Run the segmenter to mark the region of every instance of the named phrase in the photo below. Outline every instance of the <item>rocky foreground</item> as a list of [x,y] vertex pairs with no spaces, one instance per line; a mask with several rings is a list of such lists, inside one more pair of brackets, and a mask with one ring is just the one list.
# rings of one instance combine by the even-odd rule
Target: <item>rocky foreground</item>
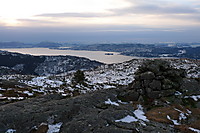
[[143,106],[138,103],[135,108],[133,103],[124,103],[120,101],[116,97],[118,93],[116,89],[111,90],[103,90],[90,94],[88,94],[67,99],[63,99],[63,97],[59,95],[52,95],[40,97],[3,106],[0,107],[0,131],[5,133],[8,129],[12,129],[20,133],[40,133],[47,132],[49,127],[53,131],[52,126],[61,125],[60,130],[61,133],[100,133],[104,132],[109,133],[121,133],[144,132],[174,132],[178,131],[168,124],[166,123],[160,123],[153,121],[148,120],[144,114]]
[[[184,70],[173,67],[169,62],[161,60],[148,60],[139,66],[134,73],[134,79],[128,86],[114,86],[101,90],[84,94],[83,95],[77,94],[70,98],[68,98],[62,94],[53,94],[40,96],[22,101],[6,104],[2,104],[0,107],[0,133],[14,133],[12,132],[21,133],[99,133],[159,133],[176,133],[180,132],[193,133],[200,133],[200,79],[194,75],[189,77],[188,75],[192,73],[185,72]],[[194,69],[198,70],[199,66]]]

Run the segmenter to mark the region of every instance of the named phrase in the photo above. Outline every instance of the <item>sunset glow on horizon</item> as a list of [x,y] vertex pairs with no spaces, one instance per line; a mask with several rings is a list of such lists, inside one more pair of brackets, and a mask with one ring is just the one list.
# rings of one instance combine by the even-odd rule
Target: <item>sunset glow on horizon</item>
[[200,27],[200,2],[197,0],[148,0],[149,1],[141,0],[75,0],[71,1],[67,0],[23,0],[0,0],[0,25],[1,29],[8,29],[12,28],[20,30],[24,29],[29,30],[33,28],[47,28],[47,27],[55,29],[57,28],[56,32],[65,32],[59,28],[74,31],[89,32],[114,31],[120,32],[128,31],[126,32],[139,31],[146,31],[150,29],[152,31],[176,31],[180,32],[185,31],[192,28],[196,29]]

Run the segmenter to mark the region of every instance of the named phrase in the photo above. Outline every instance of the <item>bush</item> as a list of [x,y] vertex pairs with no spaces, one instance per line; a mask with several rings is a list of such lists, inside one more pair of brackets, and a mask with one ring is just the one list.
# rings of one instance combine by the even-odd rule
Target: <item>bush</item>
[[83,84],[85,80],[85,76],[83,71],[79,70],[77,70],[74,74],[74,76],[72,80],[75,84],[80,83],[78,84]]

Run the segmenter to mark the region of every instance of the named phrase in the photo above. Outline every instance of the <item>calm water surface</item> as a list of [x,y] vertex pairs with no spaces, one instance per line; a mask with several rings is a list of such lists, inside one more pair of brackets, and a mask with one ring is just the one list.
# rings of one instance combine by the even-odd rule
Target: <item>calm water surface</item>
[[[135,57],[126,56],[118,54],[120,53],[114,52],[96,51],[90,51],[72,50],[60,50],[45,48],[21,48],[17,49],[0,49],[1,50],[12,52],[22,53],[23,54],[40,55],[49,55],[53,56],[62,55],[67,55],[83,57],[90,58],[88,59],[94,60],[105,63],[110,64],[115,63],[119,63],[133,59]],[[105,53],[113,53],[113,55],[105,55]]]

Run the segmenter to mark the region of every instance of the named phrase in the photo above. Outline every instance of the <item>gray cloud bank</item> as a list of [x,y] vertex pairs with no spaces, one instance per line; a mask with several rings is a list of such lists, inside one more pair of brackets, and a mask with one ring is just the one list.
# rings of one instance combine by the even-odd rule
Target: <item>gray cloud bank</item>
[[[196,28],[197,27],[188,27],[188,28],[184,30],[178,29],[156,29],[128,26],[123,27],[107,26],[109,27],[94,28],[96,27],[90,28],[92,27],[78,28],[77,26],[77,29],[71,28],[53,28],[45,27],[47,28],[42,27],[34,28],[11,28],[7,29],[1,27],[0,34],[0,41],[18,41],[29,42],[52,41],[57,41],[73,43],[91,43],[112,42],[116,43],[125,42],[139,42],[143,43],[166,42],[200,42],[200,37],[199,39],[200,31],[200,27]],[[132,30],[127,30],[127,29],[131,29]]]
[[130,7],[128,7],[120,9],[113,9],[107,10],[111,12],[110,14],[98,13],[55,13],[41,14],[36,16],[49,17],[102,17],[115,16],[119,16],[127,14],[137,14],[156,15],[167,15],[165,14],[172,15],[180,15],[185,14],[189,15],[198,16],[200,15],[200,5],[197,6],[197,4],[195,7],[191,5],[181,4],[174,4],[174,2],[169,2],[157,0],[149,0],[147,1],[143,0],[137,1],[139,0],[127,0],[131,3],[132,1],[133,5]]
[[84,17],[88,18],[93,17],[104,17],[113,16],[108,14],[102,13],[50,13],[48,14],[43,14],[37,15],[35,16],[44,17]]
[[[200,42],[200,5],[184,4],[179,4],[175,2],[157,0],[126,0],[133,4],[129,7],[124,8],[120,9],[109,9],[108,13],[55,13],[39,14],[34,17],[51,17],[56,20],[56,18],[65,18],[72,17],[76,18],[78,17],[91,19],[97,17],[97,18],[112,17],[118,17],[127,15],[138,15],[145,16],[152,15],[159,16],[159,19],[178,19],[184,24],[185,20],[191,22],[191,25],[183,26],[175,26],[171,28],[168,27],[164,28],[149,28],[148,23],[146,21],[146,26],[133,24],[131,25],[110,25],[106,24],[102,25],[92,25],[68,26],[68,25],[60,27],[48,27],[48,24],[53,25],[59,24],[59,21],[55,21],[40,19],[35,20],[29,19],[20,19],[17,21],[29,23],[35,26],[34,28],[30,26],[28,27],[19,27],[13,28],[4,26],[0,27],[0,41],[14,41],[37,42],[46,40],[51,41],[81,42],[91,43],[102,42],[145,42],[149,43],[154,42]],[[195,23],[199,23],[199,25],[192,25],[193,21]]]

